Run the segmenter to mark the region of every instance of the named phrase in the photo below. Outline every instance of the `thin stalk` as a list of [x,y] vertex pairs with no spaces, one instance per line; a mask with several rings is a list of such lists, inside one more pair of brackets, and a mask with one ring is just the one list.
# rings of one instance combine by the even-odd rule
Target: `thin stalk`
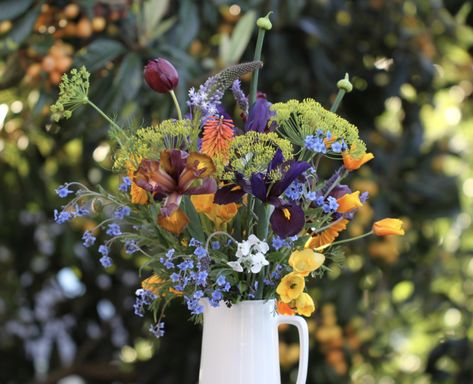
[[[259,73],[259,67],[254,72],[252,78],[250,86],[250,90],[249,101],[250,108],[256,100],[256,96],[258,83]],[[264,39],[265,33],[265,29],[259,27],[256,46],[255,48],[254,61],[261,61],[261,56]]]
[[87,103],[92,107],[107,121],[115,128],[119,130],[121,130],[121,129],[116,122],[115,122],[98,107],[98,106],[88,99],[87,98]]
[[335,113],[339,107],[341,102],[343,99],[346,92],[344,89],[339,89],[338,93],[334,102],[330,110],[330,111]]
[[174,103],[175,107],[177,111],[179,121],[180,120],[182,120],[182,113],[176,96],[174,90],[171,90],[170,93]]
[[331,246],[346,243],[353,241],[358,240],[365,237],[369,236],[373,234],[373,231],[371,231],[364,234],[351,238],[334,242],[330,244]]

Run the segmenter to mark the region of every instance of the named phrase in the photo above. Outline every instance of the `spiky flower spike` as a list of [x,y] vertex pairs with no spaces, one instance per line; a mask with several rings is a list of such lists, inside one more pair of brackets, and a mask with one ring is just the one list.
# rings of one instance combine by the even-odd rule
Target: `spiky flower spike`
[[224,159],[228,159],[228,153],[229,147],[234,135],[234,130],[233,132],[234,125],[232,119],[225,119],[223,115],[219,117],[214,115],[209,118],[204,125],[202,144],[202,152],[211,157],[220,157]]
[[263,61],[254,61],[233,65],[226,68],[214,76],[217,80],[216,87],[221,90],[225,90],[231,86],[235,80],[240,78],[247,73],[255,71],[263,66]]

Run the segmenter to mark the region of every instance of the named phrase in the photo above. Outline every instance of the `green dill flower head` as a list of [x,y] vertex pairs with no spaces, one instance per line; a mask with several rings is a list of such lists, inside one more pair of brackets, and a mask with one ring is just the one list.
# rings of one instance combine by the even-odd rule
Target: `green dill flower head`
[[294,144],[302,148],[308,135],[315,135],[319,130],[325,134],[330,132],[332,137],[338,140],[344,140],[349,147],[352,156],[358,158],[362,156],[366,151],[366,145],[359,137],[358,128],[338,115],[322,107],[319,103],[312,99],[306,99],[301,102],[297,100],[290,100],[284,103],[277,103],[272,105],[270,109],[276,113],[272,118],[279,126],[278,130],[282,135],[290,140]]
[[59,96],[57,102],[50,107],[52,113],[51,118],[57,122],[63,118],[69,119],[72,115],[73,111],[79,107],[80,105],[87,104],[88,100],[89,80],[90,74],[83,65],[79,70],[75,68],[71,70],[69,76],[65,73],[62,77],[61,83],[59,85]]
[[[277,148],[281,149],[283,155],[286,160],[292,159],[293,155],[293,149],[291,144],[288,140],[281,138],[274,132],[268,133],[262,133],[250,131],[245,134],[236,137],[231,143],[229,151],[229,159],[228,168],[232,170],[221,176],[226,180],[232,180],[234,170],[244,175],[245,178],[249,178],[252,173],[261,172],[266,172],[268,165],[275,155]],[[275,174],[270,176],[277,178],[279,176]]]
[[154,160],[159,160],[160,154],[164,149],[179,149],[186,150],[191,147],[192,127],[191,121],[187,119],[179,120],[170,119],[164,121],[157,125],[136,130],[130,137],[126,145],[116,153],[114,165],[114,169],[121,170],[127,169],[129,164],[143,158]]

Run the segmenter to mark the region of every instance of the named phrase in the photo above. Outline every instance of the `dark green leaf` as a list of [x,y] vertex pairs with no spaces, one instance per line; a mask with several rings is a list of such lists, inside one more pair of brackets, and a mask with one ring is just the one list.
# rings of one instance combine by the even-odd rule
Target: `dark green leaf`
[[37,19],[40,9],[39,5],[23,16],[20,20],[16,21],[12,29],[4,38],[0,40],[0,55],[4,55],[8,53],[17,49],[20,45],[30,34]]
[[0,5],[0,21],[13,19],[17,17],[27,10],[33,2],[33,0],[3,0]]
[[79,51],[74,64],[78,67],[85,65],[89,71],[93,72],[105,66],[108,62],[112,61],[125,51],[125,47],[120,43],[114,40],[102,38],[94,41],[91,44]]

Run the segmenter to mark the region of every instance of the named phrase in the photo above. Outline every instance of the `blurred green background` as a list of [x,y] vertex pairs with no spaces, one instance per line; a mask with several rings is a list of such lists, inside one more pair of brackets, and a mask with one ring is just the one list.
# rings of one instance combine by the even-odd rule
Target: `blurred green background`
[[[113,272],[103,271],[95,251],[81,247],[81,231],[94,224],[85,220],[72,226],[58,226],[52,219],[52,210],[62,205],[53,188],[69,180],[79,180],[88,185],[117,186],[118,176],[112,173],[106,125],[94,111],[81,110],[70,120],[57,126],[50,121],[48,107],[56,99],[59,76],[73,66],[86,65],[92,73],[91,99],[125,125],[137,121],[146,125],[174,113],[168,97],[149,91],[142,81],[142,68],[149,58],[165,57],[174,63],[180,74],[179,98],[184,104],[187,89],[227,65],[251,59],[255,41],[254,20],[272,10],[273,29],[266,35],[260,86],[272,102],[294,98],[313,97],[328,107],[336,94],[336,82],[348,71],[355,88],[345,99],[339,113],[357,125],[376,159],[350,177],[355,188],[369,191],[371,198],[348,230],[351,235],[361,234],[373,220],[388,216],[404,218],[408,230],[405,237],[368,240],[347,248],[346,268],[333,271],[310,288],[320,307],[310,319],[311,354],[308,383],[473,383],[473,151],[472,3],[456,0],[259,0],[237,1],[215,0],[72,1],[0,0],[0,383],[139,383],[197,383],[201,330],[187,320],[187,310],[176,303],[167,313],[167,335],[160,341],[151,339],[143,320],[132,315],[133,295],[140,282],[133,257],[116,254]],[[281,360],[283,383],[294,382],[298,355],[297,335],[290,329],[281,329]]]

